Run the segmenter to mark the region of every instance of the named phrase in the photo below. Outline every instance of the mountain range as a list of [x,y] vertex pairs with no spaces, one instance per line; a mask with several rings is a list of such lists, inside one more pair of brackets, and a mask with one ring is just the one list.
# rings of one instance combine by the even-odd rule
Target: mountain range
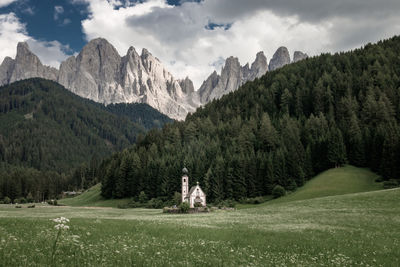
[[[125,56],[120,56],[118,52],[106,39],[98,38],[88,42],[77,56],[72,56],[63,61],[58,69],[43,65],[40,60],[29,48],[28,43],[20,42],[17,46],[17,53],[15,59],[6,57],[0,67],[0,85],[10,84],[15,81],[36,77],[52,80],[57,82],[72,92],[80,96],[106,105],[116,103],[145,103],[174,119],[183,120],[189,112],[194,112],[198,107],[237,89],[246,82],[260,77],[268,71],[272,71],[292,62],[287,48],[281,46],[273,56],[268,65],[267,59],[263,52],[257,53],[255,61],[250,65],[241,66],[238,58],[234,57],[227,58],[220,74],[215,71],[205,80],[198,90],[195,90],[193,83],[188,77],[184,79],[176,79],[163,65],[159,59],[151,54],[147,49],[143,49],[140,56],[134,47],[130,47]],[[296,51],[293,57],[293,62],[308,58],[306,54]]]

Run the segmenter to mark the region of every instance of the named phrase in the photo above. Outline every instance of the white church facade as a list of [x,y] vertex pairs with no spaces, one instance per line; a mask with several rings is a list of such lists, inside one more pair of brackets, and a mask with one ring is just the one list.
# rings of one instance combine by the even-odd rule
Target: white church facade
[[192,186],[189,191],[189,182],[188,171],[185,167],[182,171],[183,175],[182,176],[182,202],[188,202],[190,206],[190,208],[194,208],[196,203],[198,204],[195,206],[206,206],[206,195],[203,191],[199,185],[198,181],[196,186]]

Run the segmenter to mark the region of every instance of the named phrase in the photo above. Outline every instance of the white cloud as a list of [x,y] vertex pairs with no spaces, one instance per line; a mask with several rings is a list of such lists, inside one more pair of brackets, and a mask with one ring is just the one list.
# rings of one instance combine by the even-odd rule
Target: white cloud
[[0,8],[3,7],[7,6],[16,1],[18,0],[0,0]]
[[53,16],[54,20],[58,20],[59,19],[59,15],[63,13],[64,13],[64,8],[61,6],[55,6],[54,9],[54,14]]
[[[252,16],[239,16],[235,21],[226,19],[228,16],[214,16],[209,3],[213,0],[207,0],[199,3],[193,2],[186,2],[179,6],[172,7],[162,0],[153,0],[133,5],[125,5],[120,1],[114,1],[88,0],[89,17],[81,23],[87,40],[99,37],[103,37],[110,41],[117,49],[122,56],[132,44],[137,50],[146,48],[161,60],[176,78],[191,77],[197,89],[213,70],[220,71],[221,64],[213,64],[219,60],[233,55],[239,58],[241,64],[254,61],[257,52],[264,50],[269,60],[277,48],[282,45],[287,45],[293,54],[295,49],[311,53],[323,51],[327,46],[326,39],[327,33],[325,28],[308,23],[301,23],[296,16],[280,17],[267,10],[252,13]],[[209,22],[226,24],[233,23],[229,30],[219,27],[209,30],[205,28]]]
[[27,34],[24,24],[20,23],[18,19],[14,13],[10,13],[8,14],[0,14],[0,61],[1,62],[3,61],[4,57],[8,56],[15,57],[16,51],[16,46],[19,41],[25,41],[30,38]]
[[24,9],[21,11],[21,12],[25,14],[32,15],[36,14],[35,13],[34,9],[32,7],[28,7]]
[[71,20],[69,18],[65,18],[63,21],[62,25],[67,25],[71,23]]
[[49,42],[45,41],[41,41],[30,38],[27,42],[31,51],[38,56],[43,64],[48,65],[54,67],[58,69],[60,65],[60,63],[66,59],[72,51],[68,45],[63,45],[57,41],[51,41]]
[[53,41],[49,42],[35,39],[29,36],[26,30],[25,24],[21,23],[14,13],[10,13],[8,14],[0,14],[0,63],[3,61],[4,57],[9,56],[15,59],[17,43],[20,42],[27,42],[32,52],[36,54],[39,57],[43,64],[52,66],[58,68],[60,63],[67,58],[70,53],[72,52],[68,46],[63,45],[57,41]]

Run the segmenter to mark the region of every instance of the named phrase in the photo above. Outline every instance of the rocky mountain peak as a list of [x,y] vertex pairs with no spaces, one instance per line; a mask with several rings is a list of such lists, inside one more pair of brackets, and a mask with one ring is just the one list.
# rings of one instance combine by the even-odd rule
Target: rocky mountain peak
[[250,71],[250,78],[249,76],[248,80],[253,80],[256,78],[258,78],[265,74],[268,70],[268,65],[266,56],[265,56],[263,51],[261,51],[256,54],[256,58],[254,62],[252,63]]
[[279,47],[278,49],[273,56],[269,64],[269,71],[272,71],[282,67],[288,64],[290,64],[290,57],[288,49],[285,47]]
[[250,80],[253,80],[263,75],[267,72],[268,68],[267,60],[263,52],[259,52],[255,59],[250,68],[248,63],[242,67],[237,57],[232,56],[227,58],[223,67],[220,75],[215,71],[210,75],[197,92],[199,96],[199,101],[202,103],[206,103],[214,99],[217,99],[230,92],[234,91],[240,87],[241,85]]
[[19,42],[17,46],[17,52],[15,60],[8,57],[4,59],[2,64],[0,67],[0,85],[11,83],[19,80],[31,78],[36,77],[40,77],[56,81],[58,75],[58,71],[57,69],[46,66],[43,65],[37,56],[30,51],[29,46],[26,42]]
[[186,94],[190,94],[194,92],[194,86],[192,81],[187,77],[185,79],[179,80],[179,84],[182,89],[182,91]]
[[295,51],[293,57],[293,63],[297,62],[301,60],[303,60],[309,57],[308,56],[307,54],[300,51]]
[[20,54],[20,55],[22,54],[31,53],[30,48],[29,50],[29,45],[25,42],[18,42],[17,47],[17,55]]

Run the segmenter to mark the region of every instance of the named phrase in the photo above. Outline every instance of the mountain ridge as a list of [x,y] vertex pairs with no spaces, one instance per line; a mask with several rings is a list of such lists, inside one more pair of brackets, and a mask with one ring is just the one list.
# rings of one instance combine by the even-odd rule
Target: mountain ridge
[[[96,38],[87,43],[82,49],[78,55],[69,57],[61,63],[59,69],[43,65],[38,57],[30,51],[28,44],[22,42],[17,44],[17,53],[15,59],[6,57],[0,67],[0,85],[9,84],[18,80],[37,77],[56,81],[72,92],[82,97],[90,99],[103,104],[128,103],[145,103],[149,105],[170,117],[179,120],[184,120],[188,113],[192,113],[200,106],[214,99],[218,99],[225,94],[234,91],[247,81],[251,81],[264,75],[271,67],[262,51],[258,52],[255,59],[250,68],[248,62],[245,66],[240,65],[238,58],[232,56],[227,58],[220,74],[213,72],[196,91],[189,77],[182,79],[177,79],[166,69],[158,58],[154,56],[145,48],[138,54],[133,46],[129,47],[125,55],[121,56],[112,44],[103,38]],[[296,51],[296,61],[306,58],[306,54]],[[273,59],[280,61],[284,60],[277,50]],[[277,68],[285,65],[277,63]]]

